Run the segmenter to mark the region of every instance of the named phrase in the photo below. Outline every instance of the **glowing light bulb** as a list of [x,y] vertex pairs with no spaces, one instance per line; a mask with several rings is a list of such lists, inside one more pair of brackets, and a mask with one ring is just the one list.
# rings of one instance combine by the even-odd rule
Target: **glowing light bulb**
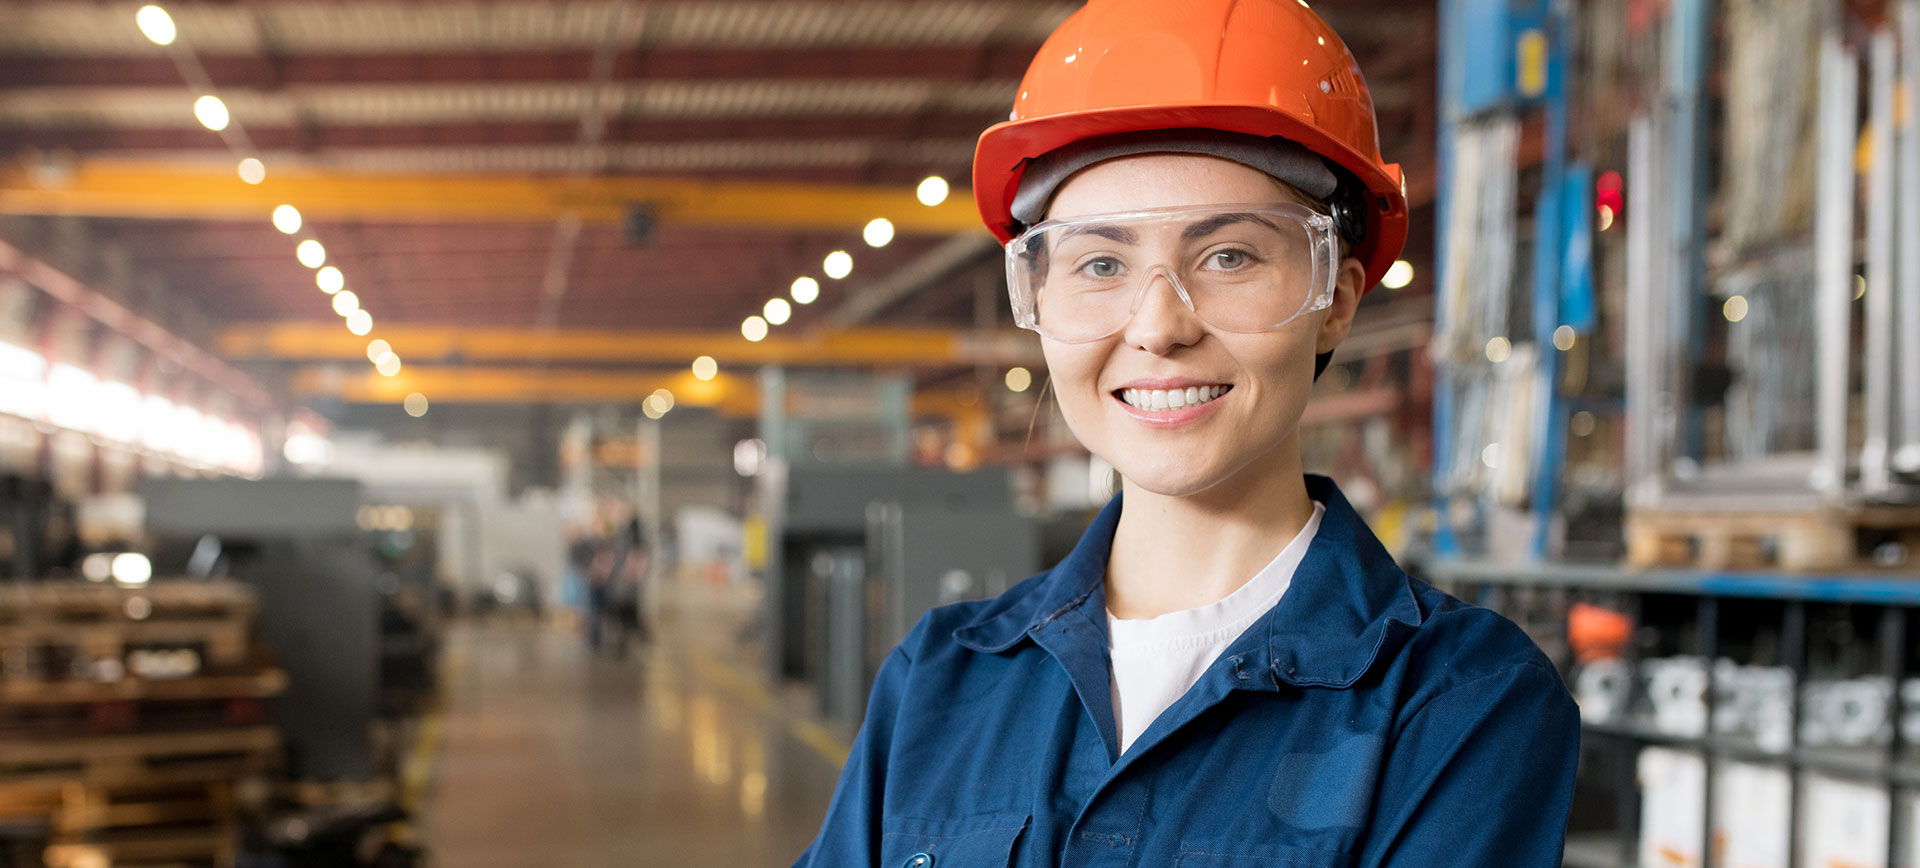
[[823,261],[823,268],[828,277],[836,280],[843,279],[849,275],[853,267],[853,261],[849,252],[837,250],[829,254]]
[[364,310],[357,310],[346,316],[346,324],[349,331],[356,336],[364,336],[372,330],[372,319],[370,313]]
[[1393,263],[1380,282],[1384,287],[1394,290],[1401,289],[1409,285],[1414,280],[1415,270],[1411,263],[1404,260],[1399,260]]
[[197,119],[209,130],[220,131],[226,129],[230,122],[229,110],[218,97],[211,95],[203,95],[194,102],[194,112]]
[[879,248],[886,246],[895,237],[895,230],[893,224],[885,218],[877,218],[867,223],[863,230],[863,239],[870,247]]
[[764,317],[771,324],[775,326],[785,324],[791,317],[791,306],[785,299],[775,298],[768,301],[764,307]]
[[429,409],[428,399],[422,393],[414,392],[406,396],[403,402],[403,406],[406,413],[415,418],[423,417]]
[[344,286],[344,277],[337,267],[331,266],[324,266],[316,272],[316,284],[324,292],[330,295],[340,292]]
[[949,186],[946,180],[939,176],[928,176],[918,186],[916,192],[917,198],[922,204],[930,207],[939,205],[949,196]]
[[325,263],[326,255],[325,249],[318,240],[308,239],[300,242],[296,249],[296,257],[300,263],[310,268],[317,268]]
[[1005,384],[1010,391],[1017,393],[1025,392],[1032,385],[1032,376],[1030,371],[1023,367],[1014,367],[1009,370],[1005,377]]
[[367,350],[367,357],[370,362],[377,362],[382,357],[392,352],[391,344],[383,339],[375,339],[369,343]]
[[758,342],[763,340],[767,337],[769,330],[768,323],[761,317],[756,315],[747,317],[742,323],[741,330],[743,337],[750,342]]
[[349,290],[343,290],[333,296],[332,308],[339,316],[346,317],[359,310],[359,301],[356,294]]
[[803,276],[795,280],[791,286],[791,295],[795,302],[802,304],[809,304],[818,299],[820,292],[820,285],[815,279]]
[[170,45],[176,40],[177,29],[169,14],[161,7],[154,5],[148,5],[140,8],[136,14],[136,23],[144,35],[151,41],[159,45]]
[[703,355],[695,359],[692,365],[692,374],[701,381],[711,381],[717,376],[718,370],[717,361],[712,357]]
[[272,223],[281,233],[290,235],[298,232],[303,224],[301,213],[293,206],[288,204],[283,204],[276,207],[272,213]]
[[243,181],[250,185],[257,185],[263,182],[266,174],[264,164],[259,159],[250,157],[241,160],[238,166],[238,174]]

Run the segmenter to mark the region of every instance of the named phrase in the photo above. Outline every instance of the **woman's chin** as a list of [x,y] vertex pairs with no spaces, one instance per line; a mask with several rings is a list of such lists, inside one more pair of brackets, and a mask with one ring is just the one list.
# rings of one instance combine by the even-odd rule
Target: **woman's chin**
[[1223,481],[1224,474],[1207,472],[1202,468],[1190,467],[1146,467],[1117,467],[1122,477],[1134,488],[1162,497],[1187,497],[1206,491]]

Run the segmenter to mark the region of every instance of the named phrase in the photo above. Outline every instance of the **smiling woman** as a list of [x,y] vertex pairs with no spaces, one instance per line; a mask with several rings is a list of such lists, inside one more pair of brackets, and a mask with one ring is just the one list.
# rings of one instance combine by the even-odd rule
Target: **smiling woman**
[[825,825],[799,865],[1236,866],[1557,866],[1578,756],[1579,715],[1551,663],[1513,623],[1407,578],[1330,479],[1304,473],[1298,431],[1316,377],[1351,328],[1360,299],[1395,263],[1408,229],[1399,169],[1379,156],[1371,103],[1344,44],[1304,3],[1293,0],[1094,0],[1060,26],[1028,70],[1011,119],[980,137],[973,170],[979,210],[1006,248],[1010,299],[1017,324],[1039,333],[1061,412],[1080,443],[1120,472],[1121,488],[1064,561],[993,600],[932,610],[887,659]]

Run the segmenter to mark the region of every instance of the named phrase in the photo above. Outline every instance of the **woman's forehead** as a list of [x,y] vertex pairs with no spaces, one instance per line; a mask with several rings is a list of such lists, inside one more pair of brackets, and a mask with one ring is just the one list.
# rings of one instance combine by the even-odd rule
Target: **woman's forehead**
[[1266,173],[1230,160],[1197,154],[1144,154],[1111,159],[1085,168],[1062,183],[1046,214],[1048,220],[1099,214],[1213,204],[1231,204],[1266,201],[1310,203],[1301,194]]

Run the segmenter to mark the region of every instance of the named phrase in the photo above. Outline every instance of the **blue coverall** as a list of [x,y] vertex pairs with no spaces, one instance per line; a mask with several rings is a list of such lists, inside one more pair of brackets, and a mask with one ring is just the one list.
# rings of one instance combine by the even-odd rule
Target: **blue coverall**
[[1321,525],[1282,600],[1227,648],[1193,687],[1120,754],[1111,697],[1103,577],[1123,498],[1113,497],[1065,560],[993,600],[944,606],[928,613],[890,655],[877,676],[866,717],[820,831],[795,868],[931,868],[1136,866],[1140,868],[1344,868],[1348,866],[1550,868],[1560,860],[1577,763],[1578,712],[1555,668],[1522,631],[1500,615],[1455,599],[1401,571],[1330,479],[1307,476],[1307,493],[1326,507]]

